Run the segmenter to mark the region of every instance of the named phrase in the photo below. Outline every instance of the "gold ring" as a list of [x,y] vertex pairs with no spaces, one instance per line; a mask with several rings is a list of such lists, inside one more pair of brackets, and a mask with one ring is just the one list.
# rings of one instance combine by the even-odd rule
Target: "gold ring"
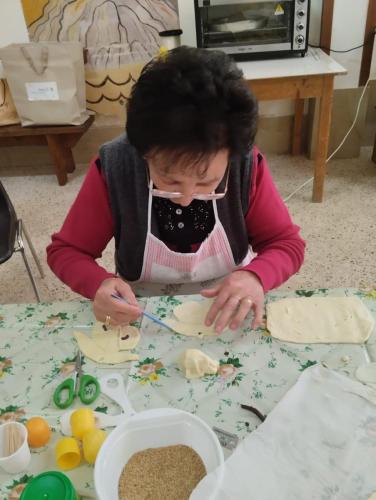
[[105,323],[104,323],[107,328],[110,327],[111,323],[111,317],[108,315],[106,315],[105,319]]
[[245,302],[250,306],[253,304],[253,301],[249,298],[246,297],[241,300]]

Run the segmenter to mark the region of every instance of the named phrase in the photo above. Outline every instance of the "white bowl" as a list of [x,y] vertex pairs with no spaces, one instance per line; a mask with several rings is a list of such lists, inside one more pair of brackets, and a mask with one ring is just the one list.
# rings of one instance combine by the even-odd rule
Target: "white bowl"
[[[114,430],[105,441],[97,457],[95,465],[94,476],[96,494],[99,500],[118,500],[118,489],[119,479],[123,468],[134,453],[149,448],[168,446],[181,444],[192,447],[199,455],[203,461],[208,474],[218,467],[223,468],[224,459],[222,449],[216,436],[212,430],[203,420],[196,416],[180,410],[164,408],[160,409],[144,411],[127,419]],[[222,479],[222,472],[220,472],[217,485],[210,498],[214,498]]]

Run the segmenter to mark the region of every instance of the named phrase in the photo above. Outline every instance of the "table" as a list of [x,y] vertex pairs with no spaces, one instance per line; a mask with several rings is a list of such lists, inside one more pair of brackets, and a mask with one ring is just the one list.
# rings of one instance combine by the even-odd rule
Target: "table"
[[[159,407],[175,407],[197,414],[208,423],[234,433],[243,438],[260,424],[256,416],[240,407],[240,403],[252,405],[267,415],[270,411],[296,381],[303,370],[316,363],[323,361],[330,367],[352,376],[357,366],[369,359],[376,360],[376,336],[374,332],[366,347],[350,345],[307,345],[287,344],[271,338],[263,328],[252,332],[247,324],[235,332],[227,332],[218,337],[200,339],[172,335],[143,317],[142,324],[142,339],[137,349],[139,360],[130,366],[97,365],[86,358],[84,370],[96,376],[115,371],[123,374],[128,384],[128,394],[136,411]],[[93,323],[90,301],[81,301],[17,305],[0,305],[0,421],[13,419],[23,421],[32,416],[41,415],[47,419],[54,430],[51,443],[33,453],[29,471],[13,476],[0,472],[0,498],[8,498],[12,490],[22,489],[30,477],[45,470],[55,470],[54,445],[60,436],[59,419],[64,410],[55,409],[51,401],[53,391],[62,378],[72,370],[76,345],[71,335],[74,330],[89,331]],[[191,381],[186,380],[177,368],[176,359],[183,350],[197,347],[221,362],[218,374]],[[274,292],[268,294],[267,301],[273,301],[289,296],[359,296],[376,318],[376,289],[367,293],[351,289],[321,290],[314,291]],[[92,466],[83,465],[67,473],[79,493],[86,498],[94,498]],[[148,311],[166,318],[183,297],[151,297],[144,302]],[[120,411],[102,394],[92,407],[107,414]],[[348,364],[343,362],[343,356],[351,356]]]
[[316,153],[312,201],[322,203],[323,197],[330,129],[333,94],[334,76],[348,72],[344,68],[321,50],[310,48],[305,57],[284,58],[255,61],[239,62],[238,66],[242,69],[245,78],[258,100],[295,99],[295,111],[292,144],[292,155],[299,154],[301,150],[301,135],[304,110],[304,98],[320,98],[318,129],[316,141]]
[[90,115],[88,119],[83,124],[79,125],[51,126],[22,127],[21,125],[0,126],[0,146],[41,145],[47,145],[55,166],[55,170],[59,185],[65,185],[67,182],[67,173],[72,173],[75,169],[75,164],[72,152],[72,149],[94,121],[94,115]]

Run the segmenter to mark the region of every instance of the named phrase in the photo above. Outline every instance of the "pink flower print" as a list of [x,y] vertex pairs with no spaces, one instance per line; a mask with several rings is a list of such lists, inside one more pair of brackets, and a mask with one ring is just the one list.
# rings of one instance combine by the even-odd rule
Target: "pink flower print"
[[236,368],[231,364],[222,364],[224,365],[220,365],[218,369],[218,374],[222,379],[226,379],[231,377],[236,372]]

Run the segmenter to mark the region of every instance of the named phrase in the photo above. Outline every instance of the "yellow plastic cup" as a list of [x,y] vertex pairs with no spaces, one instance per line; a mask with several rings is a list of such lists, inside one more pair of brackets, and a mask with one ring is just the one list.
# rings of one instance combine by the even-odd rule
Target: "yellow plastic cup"
[[80,440],[82,439],[84,434],[89,431],[96,429],[95,420],[95,416],[93,410],[89,408],[82,408],[73,412],[70,418],[70,422],[73,436]]
[[57,443],[55,449],[55,454],[56,462],[59,468],[63,470],[68,470],[72,469],[76,467],[80,464],[81,460],[81,454],[80,450],[79,443],[76,438],[70,437],[62,437]]

